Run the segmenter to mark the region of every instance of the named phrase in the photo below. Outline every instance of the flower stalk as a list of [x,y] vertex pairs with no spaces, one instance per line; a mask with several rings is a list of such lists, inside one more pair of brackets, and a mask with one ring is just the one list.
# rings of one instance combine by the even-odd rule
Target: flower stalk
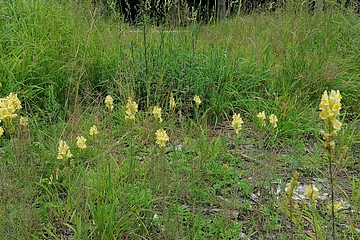
[[125,120],[129,122],[130,122],[130,161],[129,174],[129,178],[132,182],[133,178],[134,159],[133,148],[133,139],[134,135],[133,130],[134,132],[135,115],[138,111],[138,106],[136,102],[134,100],[134,95],[132,94],[128,99],[126,106],[126,113]]
[[334,188],[333,157],[335,150],[335,143],[333,139],[337,135],[337,131],[341,129],[342,124],[337,118],[340,112],[342,106],[341,101],[342,97],[339,91],[331,90],[330,96],[326,90],[322,95],[321,101],[319,107],[320,111],[319,117],[324,120],[326,130],[320,132],[324,140],[324,146],[327,151],[329,167],[330,182],[331,196],[331,212],[332,232],[332,236],[334,240],[336,239],[335,219],[334,198]]
[[158,144],[160,148],[161,151],[160,156],[161,154],[162,172],[162,192],[164,195],[165,197],[166,190],[165,188],[166,184],[165,180],[166,176],[166,156],[165,152],[166,144],[169,140],[169,138],[165,130],[164,129],[160,129],[156,131],[156,144]]
[[112,112],[113,108],[114,108],[113,103],[113,98],[109,95],[107,95],[104,101],[105,104],[109,111]]
[[287,205],[289,205],[290,211],[290,228],[292,239],[294,239],[294,231],[292,221],[293,223],[294,205],[293,198],[294,194],[294,190],[299,186],[298,178],[299,180],[299,172],[295,171],[294,170],[293,175],[290,181],[286,186],[285,191],[287,194]]
[[320,233],[318,229],[319,228],[316,215],[316,203],[317,199],[319,196],[319,192],[318,188],[314,185],[308,185],[308,187],[304,190],[304,194],[308,197],[310,202],[309,203],[311,211],[312,220],[313,228],[314,226],[315,239],[319,239],[319,233]]

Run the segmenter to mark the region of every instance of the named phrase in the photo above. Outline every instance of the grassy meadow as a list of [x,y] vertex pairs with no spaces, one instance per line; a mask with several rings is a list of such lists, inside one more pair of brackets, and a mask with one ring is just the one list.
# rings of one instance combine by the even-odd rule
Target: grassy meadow
[[[360,239],[360,135],[359,131],[360,101],[360,18],[351,10],[328,8],[326,12],[288,9],[234,16],[221,21],[205,24],[192,21],[181,27],[170,25],[154,26],[148,18],[137,25],[128,25],[119,17],[105,16],[87,1],[23,0],[0,1],[0,125],[4,131],[0,138],[0,239]],[[342,103],[329,110],[336,115],[321,118],[319,107],[324,91]],[[339,90],[343,99],[332,94],[331,90]],[[193,101],[196,95],[202,101]],[[17,94],[20,105],[12,93]],[[265,118],[258,114],[264,110]]]

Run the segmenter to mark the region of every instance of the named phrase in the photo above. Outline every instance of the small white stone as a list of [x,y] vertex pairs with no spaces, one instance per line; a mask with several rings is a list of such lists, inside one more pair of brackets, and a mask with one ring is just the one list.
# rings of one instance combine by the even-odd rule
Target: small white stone
[[241,232],[239,235],[240,240],[241,239],[246,238],[246,234]]

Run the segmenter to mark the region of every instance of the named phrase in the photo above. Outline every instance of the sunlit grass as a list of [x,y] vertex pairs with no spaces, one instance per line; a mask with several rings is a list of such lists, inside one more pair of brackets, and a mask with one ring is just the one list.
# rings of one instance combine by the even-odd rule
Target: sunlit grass
[[[359,136],[359,67],[360,53],[357,47],[360,43],[358,18],[351,13],[329,12],[289,12],[259,13],[226,19],[220,23],[205,25],[194,22],[183,28],[167,26],[138,28],[101,16],[96,10],[86,5],[51,3],[39,0],[3,2],[0,11],[0,55],[0,134],[0,226],[6,239],[90,238],[99,239],[183,239],[236,239],[242,236],[257,238],[331,238],[333,229],[339,238],[354,239],[359,238],[360,220],[355,211],[360,210],[358,170]],[[338,133],[322,140],[319,104],[321,94],[331,89],[340,89],[342,97],[341,113],[327,121]],[[320,195],[326,193],[333,198],[292,200],[300,194],[294,190],[303,185],[316,187]],[[331,117],[323,102],[323,118]],[[332,149],[330,158],[322,148],[325,140],[325,150]],[[144,35],[147,41],[145,56]],[[340,148],[334,150],[332,142]],[[336,229],[330,222],[336,222]]]

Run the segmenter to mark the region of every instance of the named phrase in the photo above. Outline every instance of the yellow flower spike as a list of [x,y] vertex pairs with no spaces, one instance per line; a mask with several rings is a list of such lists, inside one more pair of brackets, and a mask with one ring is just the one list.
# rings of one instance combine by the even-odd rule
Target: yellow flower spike
[[60,159],[65,160],[72,157],[72,155],[69,149],[69,147],[65,141],[61,140],[59,141],[58,150],[58,154],[57,159]]
[[199,107],[199,106],[201,103],[200,97],[196,95],[197,96],[194,96],[193,100],[194,100],[197,107]]
[[164,129],[160,129],[156,131],[156,142],[160,147],[164,147],[166,146],[166,142],[169,141],[169,138],[165,130]]
[[96,126],[94,125],[90,128],[89,133],[95,140],[97,134],[99,133],[99,132]]
[[[343,209],[342,203],[340,202],[336,203],[334,205],[334,211],[336,212],[342,209]],[[331,205],[327,205],[328,210],[331,210]]]
[[19,124],[23,126],[27,126],[28,124],[28,118],[26,117],[21,117],[20,119],[20,123]]
[[243,121],[239,114],[234,113],[236,114],[233,115],[232,126],[234,129],[237,135],[239,132],[242,128]]
[[135,115],[137,111],[138,113],[138,106],[134,100],[133,102],[133,98],[132,96],[128,98],[128,101],[126,105],[126,113],[125,120],[128,121],[135,121]]
[[161,116],[161,113],[162,109],[160,107],[156,106],[153,108],[152,114],[154,115],[155,119],[159,119],[159,122],[162,122],[163,120]]
[[278,118],[277,119],[276,115],[272,114],[269,116],[269,121],[271,125],[271,126],[274,130],[277,126]]
[[319,196],[319,192],[318,188],[315,187],[317,186],[312,185],[308,185],[306,189],[305,188],[304,193],[311,201],[315,201]]
[[338,115],[342,105],[341,104],[340,100],[341,102],[342,97],[338,89],[336,92],[333,90],[331,90],[330,95],[329,97],[327,91],[324,91],[324,94],[323,92],[321,102],[319,106],[319,107],[322,111],[319,115],[322,119],[326,119],[335,115],[336,116]]
[[170,95],[170,99],[169,103],[170,105],[170,109],[174,111],[176,106],[176,104],[175,100],[173,96],[173,94],[171,91]]
[[322,95],[321,101],[319,107],[321,111],[319,115],[319,117],[323,119],[328,126],[333,126],[331,127],[335,130],[334,131],[340,130],[342,125],[340,121],[336,119],[341,109],[342,103],[341,105],[341,101],[342,97],[338,89],[337,91],[331,90],[330,95],[330,97],[327,92],[326,90]]
[[17,96],[17,94],[12,93],[11,92],[7,98],[13,103],[13,104],[16,110],[18,110],[22,108],[21,103]]
[[80,148],[82,150],[83,150],[87,147],[86,145],[86,141],[87,139],[82,136],[78,136],[77,138],[77,142],[76,143],[79,149]]
[[[15,113],[17,109],[16,106],[19,107],[19,106],[15,105],[14,106],[14,102],[8,97],[4,98],[0,98],[0,120],[3,120],[6,126],[8,127],[12,125],[12,119],[18,116],[17,115],[16,113]],[[20,104],[20,108],[21,106]]]
[[261,111],[263,112],[259,112],[257,115],[257,116],[259,119],[262,127],[265,127],[266,125],[265,119],[266,119],[265,111]]
[[111,113],[111,111],[112,111],[114,107],[113,106],[113,98],[109,95],[107,95],[104,102]]
[[1,126],[0,129],[0,137],[4,134],[4,130]]

